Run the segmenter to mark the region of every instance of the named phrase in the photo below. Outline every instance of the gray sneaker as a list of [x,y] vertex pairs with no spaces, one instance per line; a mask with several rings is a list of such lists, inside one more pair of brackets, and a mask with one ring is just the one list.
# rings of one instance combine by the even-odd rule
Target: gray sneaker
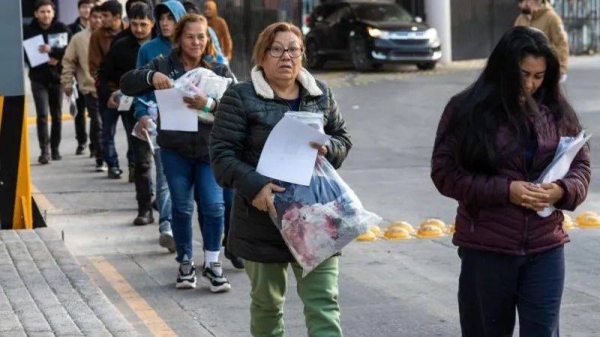
[[159,228],[160,235],[159,236],[159,244],[160,246],[168,249],[170,253],[172,253],[176,252],[176,246],[171,228],[170,222],[166,221],[164,221],[160,223]]

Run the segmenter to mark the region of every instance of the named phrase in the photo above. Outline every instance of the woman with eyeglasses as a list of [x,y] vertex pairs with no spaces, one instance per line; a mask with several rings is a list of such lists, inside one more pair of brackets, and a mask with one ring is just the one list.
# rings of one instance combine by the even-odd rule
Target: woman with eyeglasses
[[235,194],[231,217],[231,225],[227,246],[229,251],[245,260],[245,268],[251,283],[251,335],[264,337],[284,335],[283,311],[287,281],[287,271],[290,263],[296,278],[298,295],[303,300],[308,336],[342,336],[338,298],[338,257],[334,256],[325,261],[303,279],[301,266],[294,259],[268,213],[274,211],[273,192],[282,192],[283,188],[273,183],[271,179],[255,171],[263,147],[271,131],[287,111],[306,111],[324,114],[324,131],[333,138],[327,146],[313,146],[336,168],[340,167],[352,145],[331,90],[302,67],[304,48],[300,28],[288,23],[280,22],[268,26],[260,35],[254,47],[253,57],[255,62],[250,81],[234,85],[226,91],[219,105],[211,135],[210,151],[213,170],[218,182],[224,187],[235,188]]

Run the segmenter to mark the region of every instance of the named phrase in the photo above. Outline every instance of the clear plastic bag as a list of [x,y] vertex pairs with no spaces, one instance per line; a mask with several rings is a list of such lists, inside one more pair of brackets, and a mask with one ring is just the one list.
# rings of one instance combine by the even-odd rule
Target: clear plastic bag
[[174,87],[183,93],[185,96],[192,97],[196,95],[201,95],[218,100],[222,97],[227,88],[231,84],[232,79],[219,76],[209,69],[203,68],[196,68],[187,72],[181,77],[174,81]]
[[[174,81],[174,87],[188,97],[193,97],[196,95],[201,95],[206,97],[210,97],[216,100],[220,100],[227,88],[233,81],[232,79],[219,76],[209,69],[203,68],[196,68],[187,72],[182,76]],[[205,124],[212,124],[214,121],[214,115],[211,113],[198,110],[196,112],[200,121]]]
[[323,156],[318,156],[310,185],[306,186],[282,182],[278,183],[287,189],[283,192],[274,194],[274,204],[278,215],[271,216],[292,254],[303,269],[303,278],[321,263],[341,250],[360,235],[368,230],[370,226],[379,224],[382,219],[377,215],[364,209],[360,201],[352,189],[344,182],[330,163]]

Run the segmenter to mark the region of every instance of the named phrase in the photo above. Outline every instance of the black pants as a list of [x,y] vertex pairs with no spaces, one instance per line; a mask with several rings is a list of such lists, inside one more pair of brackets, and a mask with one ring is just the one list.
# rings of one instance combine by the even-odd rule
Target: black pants
[[152,154],[149,146],[147,142],[141,140],[134,136],[131,136],[131,142],[133,147],[135,162],[135,178],[136,198],[138,202],[138,210],[144,212],[145,212],[151,209],[151,199],[152,195],[151,190],[151,180],[150,171],[152,159]]
[[103,163],[102,136],[102,120],[100,114],[98,103],[98,99],[96,98],[90,93],[85,95],[85,102],[90,120],[90,131],[89,135],[90,143],[90,149],[94,152],[97,163]]
[[[46,83],[31,81],[31,85],[37,117],[37,135],[40,148],[43,155],[49,155],[51,147],[53,152],[58,152],[61,139],[62,117],[62,99],[63,91],[61,83]],[[51,126],[50,139],[48,135],[48,113],[50,112],[52,122]]]
[[85,115],[86,103],[85,98],[82,93],[78,89],[78,99],[76,100],[77,114],[74,120],[76,137],[78,145],[84,145],[87,143],[88,137],[86,130],[86,120]]
[[462,336],[467,337],[510,337],[513,333],[515,322],[515,310],[519,311],[520,337],[559,337],[559,315],[565,275],[564,258],[564,250],[562,246],[546,252],[524,256],[516,256],[463,248],[458,248],[461,259],[461,270],[458,297]]

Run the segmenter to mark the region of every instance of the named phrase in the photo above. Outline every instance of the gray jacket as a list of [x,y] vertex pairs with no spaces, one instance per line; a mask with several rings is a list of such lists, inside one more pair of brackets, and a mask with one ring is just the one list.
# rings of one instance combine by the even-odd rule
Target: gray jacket
[[[273,180],[256,172],[256,166],[265,143],[271,131],[290,108],[286,101],[277,97],[264,78],[261,71],[255,68],[252,72],[252,81],[240,83],[229,88],[225,93],[218,108],[211,136],[210,151],[213,171],[217,180],[223,187],[236,188],[232,212],[227,247],[235,255],[247,260],[259,262],[290,262],[295,261],[284,242],[281,235],[266,212],[259,211],[250,204],[262,187]],[[324,112],[324,128],[326,133],[332,136],[326,157],[336,169],[340,167],[352,145],[343,120],[331,90],[323,83],[315,79],[303,68],[297,81],[301,84],[301,98],[300,111]]]
[[[130,96],[137,96],[154,90],[151,80],[153,72],[160,72],[175,80],[182,76],[186,72],[184,66],[179,57],[179,49],[174,49],[167,57],[159,56],[146,65],[141,68],[131,70],[121,77],[120,87],[123,94]],[[158,145],[162,148],[174,151],[184,156],[191,158],[197,158],[208,155],[209,136],[212,125],[205,124],[198,121],[198,132],[189,132],[165,130],[160,130],[160,110],[158,123],[159,130],[157,140]],[[230,78],[235,81],[235,78],[227,65],[219,64],[211,64],[211,70],[220,76]]]

